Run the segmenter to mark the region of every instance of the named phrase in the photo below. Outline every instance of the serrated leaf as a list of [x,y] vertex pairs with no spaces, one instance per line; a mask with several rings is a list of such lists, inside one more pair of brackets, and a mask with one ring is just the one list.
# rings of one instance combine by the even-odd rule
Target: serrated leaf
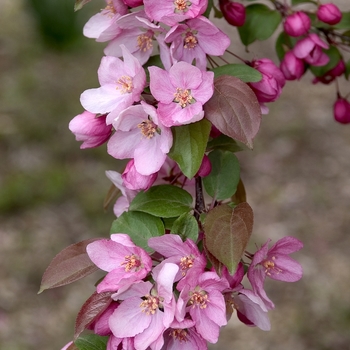
[[216,259],[226,266],[231,274],[234,273],[247,245],[252,231],[253,223],[253,213],[251,207],[246,203],[242,203],[233,209],[226,205],[218,206],[208,212],[204,225],[205,239],[206,248]]
[[242,145],[243,144],[239,145],[238,142],[229,137],[225,135],[221,134],[221,135],[209,141],[207,145],[207,151],[210,151],[215,149],[219,149],[224,151],[228,151],[232,152],[232,153],[241,151],[246,150],[246,146]]
[[104,292],[100,293],[94,292],[86,301],[81,308],[77,316],[75,324],[75,330],[74,339],[77,339],[82,332],[91,324],[92,324],[95,319],[104,312],[111,303],[113,301],[111,296],[114,292]]
[[115,220],[112,224],[111,229],[111,233],[125,233],[129,235],[134,243],[138,246],[149,252],[153,252],[153,250],[149,248],[147,243],[149,238],[162,235],[165,233],[164,225],[161,219],[157,217],[151,215],[140,211],[129,211],[125,212]]
[[282,18],[281,14],[276,10],[272,10],[265,5],[261,4],[253,4],[246,7],[246,19],[244,25],[237,28],[242,42],[246,47],[247,46],[257,40],[265,40],[269,38],[274,32],[280,23]]
[[180,216],[174,222],[172,226],[171,233],[179,235],[183,241],[188,238],[192,239],[195,243],[197,241],[198,237],[198,224],[196,220],[193,215],[189,213],[185,213]]
[[74,7],[74,11],[78,11],[79,10],[86,4],[92,0],[76,0],[75,3]]
[[172,159],[177,163],[185,176],[190,179],[197,173],[201,165],[211,128],[211,124],[207,119],[203,119],[198,122],[172,128],[173,136],[173,145],[168,155]]
[[58,287],[69,284],[82,278],[98,270],[98,269],[89,258],[86,252],[86,246],[90,243],[101,238],[94,238],[70,245],[55,256],[44,273],[38,294],[44,291],[44,290]]
[[253,68],[247,65],[243,64],[228,64],[212,69],[216,78],[223,75],[235,76],[244,82],[257,82],[261,80],[262,79],[262,75],[260,72]]
[[139,192],[131,203],[128,211],[140,211],[159,217],[169,218],[178,216],[191,210],[193,200],[191,195],[186,191],[178,187],[170,185],[160,185],[151,187],[147,192]]
[[104,337],[94,334],[89,334],[81,336],[74,342],[78,349],[81,350],[106,350],[107,344],[109,337]]
[[232,152],[217,150],[212,151],[208,156],[209,157],[212,167],[211,173],[207,176],[203,178],[203,184],[206,191],[211,197],[217,200],[223,200],[229,198],[236,192],[237,186],[239,182],[240,176],[240,171],[239,162],[236,156]]
[[261,111],[259,103],[254,93],[249,86],[236,77],[228,76],[222,76],[214,80],[214,93],[210,100],[204,106],[205,116],[219,131],[228,136],[243,143],[249,148],[253,148],[253,140],[259,130],[261,119]]

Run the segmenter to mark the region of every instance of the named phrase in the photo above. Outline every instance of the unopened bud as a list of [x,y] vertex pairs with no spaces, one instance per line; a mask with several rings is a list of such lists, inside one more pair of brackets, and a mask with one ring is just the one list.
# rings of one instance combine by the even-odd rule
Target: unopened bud
[[335,5],[331,3],[327,3],[327,4],[320,5],[316,13],[319,20],[325,23],[332,25],[336,24],[340,22],[342,18],[342,14],[338,7]]
[[212,166],[208,156],[206,155],[204,155],[201,165],[196,175],[197,176],[204,177],[209,175],[212,169]]
[[301,11],[298,11],[293,14],[287,17],[283,25],[284,27],[285,32],[289,35],[293,37],[297,37],[302,35],[307,34],[310,29],[311,25],[311,21],[307,14]]
[[338,122],[343,124],[347,124],[350,123],[350,104],[346,99],[339,97],[335,103],[333,107],[334,111],[334,119]]
[[222,12],[224,17],[228,23],[234,26],[243,26],[245,22],[246,15],[246,11],[244,5],[241,4],[236,2],[232,2],[228,0],[220,0],[219,2],[220,8]]
[[287,80],[299,80],[304,73],[305,71],[305,66],[303,60],[296,57],[292,51],[288,51],[285,55],[280,65],[280,68],[286,79]]

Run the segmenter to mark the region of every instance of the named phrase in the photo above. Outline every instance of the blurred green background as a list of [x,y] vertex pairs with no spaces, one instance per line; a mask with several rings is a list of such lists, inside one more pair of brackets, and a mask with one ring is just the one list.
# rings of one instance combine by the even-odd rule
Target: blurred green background
[[[79,95],[86,89],[98,86],[97,70],[105,45],[83,37],[82,28],[87,19],[105,5],[103,1],[94,0],[77,13],[73,13],[74,0],[0,0],[0,201],[0,348],[6,350],[35,350],[59,349],[71,339],[76,315],[81,305],[93,291],[96,274],[72,285],[47,291],[37,296],[42,274],[53,257],[69,244],[92,237],[107,236],[114,216],[110,209],[105,213],[101,205],[110,185],[103,172],[108,169],[117,170],[120,164],[106,154],[105,148],[82,151],[68,128],[69,121],[83,110],[79,102]],[[286,235],[296,236],[304,242],[305,248],[295,255],[304,267],[305,277],[299,282],[291,284],[267,281],[267,292],[277,307],[271,314],[272,330],[268,333],[241,325],[235,317],[223,331],[219,343],[210,349],[260,349],[337,350],[350,349],[350,253],[350,176],[350,127],[333,122],[332,107],[335,97],[334,86],[311,85],[311,75],[301,81],[287,84],[281,99],[270,107],[270,115],[264,116],[260,133],[256,138],[254,151],[239,154],[249,202],[255,211],[255,226],[250,251],[270,238],[276,240]],[[235,29],[226,25],[224,31],[232,33],[231,49],[248,59],[264,56],[275,59],[272,43],[253,44],[248,55],[239,43]],[[350,92],[350,83],[342,81],[343,91]],[[345,11],[347,0],[337,1]]]

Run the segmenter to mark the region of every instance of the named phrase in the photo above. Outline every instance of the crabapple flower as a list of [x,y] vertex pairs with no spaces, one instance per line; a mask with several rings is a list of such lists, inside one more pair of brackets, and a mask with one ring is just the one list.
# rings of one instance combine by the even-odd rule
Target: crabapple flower
[[82,149],[98,147],[104,143],[108,140],[112,133],[112,126],[106,125],[106,114],[98,117],[94,114],[87,111],[84,111],[83,113],[76,116],[70,121],[69,126],[70,131],[75,135],[77,141],[83,141],[80,147]]
[[100,66],[98,70],[98,76],[101,87],[84,91],[81,96],[81,103],[86,110],[92,113],[99,113],[103,114],[108,113],[106,120],[107,125],[112,124],[113,120],[125,109],[134,103],[140,100],[140,96],[146,84],[146,77],[145,72],[140,63],[123,45],[122,47],[123,61],[116,57],[106,56],[102,58]]
[[203,104],[209,100],[213,93],[214,89],[214,73],[210,72],[202,71],[198,68],[186,62],[181,61],[174,64],[168,72],[155,66],[149,67],[150,77],[150,87],[152,95],[159,101],[158,106],[158,112],[160,121],[167,127],[192,123],[200,120],[204,117]]
[[199,16],[204,13],[206,9],[208,4],[207,0],[151,0],[144,0],[144,8],[147,15],[152,21],[157,22],[161,22],[169,26],[173,26],[187,19],[195,18]]
[[350,123],[350,104],[346,99],[339,97],[336,102],[335,102],[333,107],[334,115],[334,119],[338,122],[343,124],[347,124]]
[[302,276],[302,266],[288,255],[299,250],[303,247],[302,242],[293,237],[284,237],[278,241],[268,250],[269,239],[254,255],[251,264],[249,267],[247,275],[255,293],[262,298],[268,308],[273,308],[274,306],[270,299],[267,296],[263,288],[264,281],[267,276],[278,281],[293,282],[298,281]]
[[99,293],[107,291],[117,291],[121,286],[130,284],[143,279],[152,268],[152,260],[146,251],[139,247],[133,244],[128,235],[122,234],[113,234],[110,239],[101,239],[88,244],[86,250],[89,257],[94,264],[101,269],[108,272],[104,279],[97,285],[97,292]]
[[216,27],[211,21],[201,15],[200,17],[188,20],[183,24],[179,24],[172,27],[165,37],[165,42],[171,43],[170,51],[173,58],[178,61],[184,61],[192,64],[194,59],[197,67],[201,70],[206,70],[207,60],[206,55],[222,56],[230,44],[230,40],[229,37]]
[[124,171],[122,175],[123,183],[128,189],[135,190],[142,190],[147,191],[152,185],[155,181],[157,177],[158,174],[156,173],[149,175],[143,175],[138,172],[137,171],[134,164],[134,160],[133,159],[128,162]]
[[345,64],[343,60],[344,59],[340,59],[337,65],[332,69],[327,72],[322,76],[318,77],[315,77],[312,82],[315,84],[319,82],[321,82],[324,84],[328,84],[332,82],[335,78],[340,76],[345,72],[346,68]]
[[240,3],[231,1],[229,0],[219,0],[220,9],[224,17],[228,23],[234,26],[243,26],[245,22],[246,16],[246,10],[244,5]]
[[175,298],[173,294],[173,285],[175,276],[179,269],[177,265],[169,263],[164,265],[162,269],[155,279],[156,283],[154,287],[150,282],[140,282],[133,285],[123,293],[117,293],[111,297],[121,301],[119,306],[112,315],[109,320],[109,325],[114,336],[118,338],[134,337],[134,344],[136,349],[141,350],[145,350],[160,337],[164,330],[170,326],[174,319],[176,307]]
[[180,321],[184,319],[187,312],[188,312],[195,323],[196,330],[203,338],[211,343],[216,343],[218,339],[220,327],[227,324],[225,300],[222,292],[229,287],[228,283],[225,279],[221,279],[215,272],[208,271],[198,276],[197,281],[193,280],[192,279],[191,284],[186,284],[181,291],[178,301],[178,311],[179,315],[182,315],[182,319],[177,319]]
[[340,22],[342,18],[342,14],[338,7],[332,3],[327,3],[319,6],[316,13],[318,19],[323,22],[332,25],[334,25]]
[[310,30],[311,26],[311,21],[309,17],[305,12],[301,11],[298,11],[288,16],[287,17],[283,25],[284,29],[285,32],[289,35],[293,37],[297,37],[305,34]]
[[293,52],[296,57],[303,60],[311,65],[316,66],[321,66],[325,65],[329,62],[330,58],[321,50],[323,49],[328,49],[329,45],[325,42],[320,39],[315,33],[311,33],[305,38],[297,42],[297,43],[293,49]]
[[150,175],[156,173],[164,163],[166,159],[166,155],[169,151],[172,145],[172,134],[170,128],[163,126],[154,107],[142,102],[141,105],[131,106],[122,112],[113,124],[116,130],[107,145],[109,154],[118,159],[134,158],[134,165],[137,172],[143,175]]
[[286,80],[298,80],[301,78],[305,71],[305,65],[303,61],[295,56],[293,52],[294,51],[288,51],[285,55],[280,65],[280,69],[282,72]]

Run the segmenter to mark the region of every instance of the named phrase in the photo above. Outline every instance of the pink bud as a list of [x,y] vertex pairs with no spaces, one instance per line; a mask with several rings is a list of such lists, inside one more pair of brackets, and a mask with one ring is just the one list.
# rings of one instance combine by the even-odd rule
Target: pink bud
[[262,74],[262,78],[259,82],[253,83],[248,83],[253,90],[259,102],[272,102],[276,100],[280,96],[282,89],[285,84],[285,78],[281,70],[269,59],[266,58],[258,60],[252,62],[252,67],[258,70]]
[[158,173],[156,173],[149,175],[143,175],[138,172],[137,171],[134,165],[134,161],[133,159],[128,162],[126,167],[122,175],[123,183],[125,187],[131,190],[148,190],[156,180]]
[[201,165],[196,175],[196,176],[205,177],[209,175],[212,169],[212,166],[208,156],[206,155],[204,155]]
[[343,124],[347,124],[350,123],[350,104],[346,99],[339,97],[335,103],[333,107],[334,113],[334,117],[336,121]]
[[303,12],[302,11],[298,11],[293,14],[287,17],[283,25],[284,27],[285,32],[289,35],[293,37],[297,37],[306,34],[310,30],[311,26],[311,21],[309,17]]
[[82,112],[84,113],[78,115],[71,120],[69,124],[69,128],[71,132],[75,135],[77,141],[84,141],[80,147],[82,149],[98,147],[108,140],[112,132],[112,125],[106,125],[106,115],[98,117],[94,114],[87,111]]
[[305,66],[303,61],[295,56],[292,51],[288,51],[285,55],[280,65],[280,68],[286,79],[287,80],[299,80],[304,73],[305,71]]
[[342,18],[342,14],[338,7],[335,5],[331,3],[327,3],[327,4],[320,5],[317,11],[317,16],[319,20],[325,23],[332,25],[336,24],[340,22]]
[[246,11],[244,5],[241,4],[236,2],[232,2],[228,0],[219,0],[219,5],[224,17],[228,23],[234,26],[243,26],[245,22],[246,15]]
[[124,4],[132,8],[137,7],[143,5],[143,0],[123,0]]
[[346,68],[345,64],[342,58],[340,60],[336,66],[332,69],[327,72],[322,76],[320,77],[316,77],[313,79],[313,83],[315,84],[319,82],[321,82],[325,84],[328,84],[333,81],[336,77],[340,76],[345,72]]

